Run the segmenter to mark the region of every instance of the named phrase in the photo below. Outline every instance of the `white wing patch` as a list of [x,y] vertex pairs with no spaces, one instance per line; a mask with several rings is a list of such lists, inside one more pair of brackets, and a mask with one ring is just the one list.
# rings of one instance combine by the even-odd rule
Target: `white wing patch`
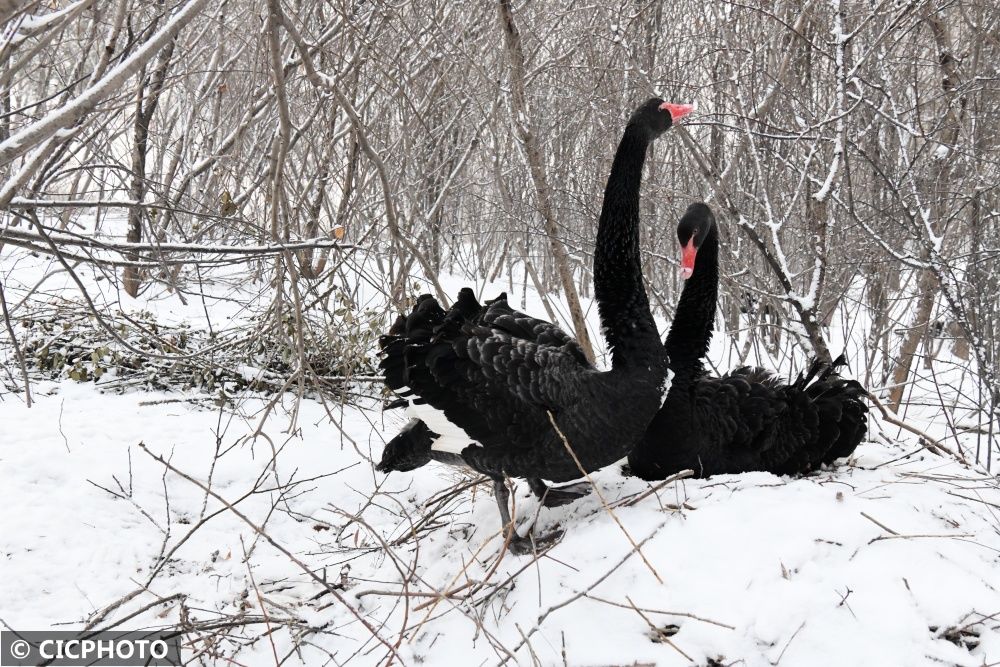
[[671,370],[668,370],[661,387],[661,401],[660,405],[661,409],[666,400],[672,383],[672,379],[674,374]]
[[443,412],[426,403],[416,404],[411,400],[406,410],[408,416],[422,420],[428,428],[439,436],[431,445],[432,450],[457,454],[461,454],[462,450],[471,445],[479,444],[462,429],[448,420]]

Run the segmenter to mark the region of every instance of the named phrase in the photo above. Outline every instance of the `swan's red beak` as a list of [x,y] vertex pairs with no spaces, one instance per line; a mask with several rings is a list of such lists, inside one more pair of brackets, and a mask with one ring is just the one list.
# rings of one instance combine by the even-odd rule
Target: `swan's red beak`
[[666,110],[670,112],[673,123],[676,123],[687,115],[693,112],[697,107],[693,104],[675,104],[665,102],[659,106],[661,110]]
[[681,270],[681,277],[686,280],[691,277],[694,271],[697,249],[694,244],[693,236],[682,249]]

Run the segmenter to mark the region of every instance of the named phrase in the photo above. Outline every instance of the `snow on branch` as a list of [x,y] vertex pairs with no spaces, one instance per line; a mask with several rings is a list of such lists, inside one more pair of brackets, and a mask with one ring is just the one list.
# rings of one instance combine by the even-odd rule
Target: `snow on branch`
[[131,55],[112,69],[101,79],[69,103],[50,112],[40,119],[14,132],[0,144],[0,165],[5,165],[62,130],[72,127],[95,108],[106,96],[118,90],[168,43],[174,36],[209,4],[209,0],[193,0],[180,10],[155,34]]

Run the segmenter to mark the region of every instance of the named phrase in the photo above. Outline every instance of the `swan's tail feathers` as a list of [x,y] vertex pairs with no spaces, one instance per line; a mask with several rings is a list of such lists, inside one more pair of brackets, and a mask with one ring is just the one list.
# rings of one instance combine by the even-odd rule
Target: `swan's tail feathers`
[[867,393],[859,382],[841,377],[838,371],[848,363],[842,353],[831,365],[814,361],[809,374],[815,378],[813,382],[807,382],[806,393],[816,410],[819,420],[816,453],[813,464],[828,464],[839,458],[849,456],[856,448],[866,432],[868,407],[864,400]]
[[381,472],[399,471],[403,472],[413,470],[426,464],[432,460],[431,447],[438,435],[429,429],[424,422],[418,419],[413,419],[393,438],[386,445],[383,451],[381,461],[376,465],[376,469]]
[[474,322],[476,317],[482,308],[469,288],[463,288],[457,300],[447,312],[440,326],[436,328],[432,342],[450,342],[463,336],[463,329],[466,325]]
[[[429,340],[434,328],[443,318],[444,312],[432,295],[420,295],[410,314],[398,316],[387,333],[379,338],[381,356],[380,367],[386,387],[392,392],[383,405],[386,410],[408,407],[413,395],[409,388],[409,376],[412,336],[424,341]],[[435,436],[421,421],[413,419],[386,445],[376,469],[383,472],[412,470],[430,462],[430,448]]]
[[828,447],[822,441],[822,420],[807,391],[802,388],[801,383],[812,381],[821,369],[813,367],[807,375],[800,378],[783,392],[787,407],[779,427],[779,438],[790,444],[782,449],[787,450],[787,456],[775,469],[780,474],[801,474],[814,468]]
[[382,356],[380,364],[386,386],[400,397],[407,398],[413,395],[409,390],[411,369],[422,348],[431,340],[440,324],[444,321],[446,313],[431,295],[425,294],[419,297],[412,311],[408,315],[399,315],[387,333],[379,338],[379,344]]
[[867,432],[867,420],[868,406],[865,400],[867,393],[863,386],[856,381],[843,379],[838,377],[834,384],[833,395],[830,400],[837,400],[841,407],[841,415],[838,424],[839,435],[833,442],[823,459],[823,463],[830,463],[839,458],[850,456],[855,450]]
[[[386,335],[379,339],[382,356],[380,364],[386,386],[396,395],[386,401],[386,410],[406,406],[411,415],[422,418],[412,420],[393,438],[387,443],[376,469],[383,472],[413,470],[433,460],[453,465],[466,465],[459,452],[470,442],[461,434],[457,439],[427,415],[439,416],[447,422],[443,414],[429,408],[433,405],[452,405],[455,397],[449,388],[448,375],[454,365],[444,362],[436,375],[431,369],[437,358],[455,354],[453,344],[456,336],[463,336],[463,328],[475,321],[482,309],[471,288],[463,288],[454,303],[446,312],[432,295],[426,294],[420,296],[409,314],[398,317]],[[448,436],[442,438],[438,431]],[[421,406],[428,409],[421,413]],[[432,431],[428,422],[435,426]]]
[[453,317],[458,318],[464,321],[470,321],[477,317],[482,309],[482,305],[477,300],[472,289],[468,287],[465,287],[460,290],[458,298],[448,312],[448,317]]

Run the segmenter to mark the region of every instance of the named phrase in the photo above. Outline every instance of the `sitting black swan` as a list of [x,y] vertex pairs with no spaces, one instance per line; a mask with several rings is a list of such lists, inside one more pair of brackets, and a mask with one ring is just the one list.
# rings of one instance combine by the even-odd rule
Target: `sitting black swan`
[[666,401],[629,457],[630,473],[648,480],[657,480],[689,468],[698,476],[765,470],[776,474],[800,474],[854,452],[866,430],[867,407],[861,398],[867,393],[858,382],[841,378],[835,370],[844,363],[842,356],[830,366],[817,360],[790,385],[760,368],[741,367],[721,377],[709,377],[702,364],[712,334],[718,287],[718,231],[711,209],[703,203],[691,204],[676,229],[682,249],[682,273],[686,281],[665,345],[673,377]]
[[[600,317],[612,359],[612,369],[603,373],[590,364],[576,342],[556,326],[512,310],[501,297],[481,307],[470,289],[463,289],[454,305],[446,312],[430,295],[422,295],[410,315],[400,316],[380,343],[383,355],[381,365],[387,387],[408,400],[412,421],[385,446],[378,471],[409,471],[432,460],[469,467],[493,479],[496,498],[504,527],[511,525],[510,549],[518,554],[531,550],[531,540],[517,536],[510,518],[505,476],[527,478],[530,488],[548,506],[564,504],[588,492],[584,484],[549,490],[542,479],[563,482],[584,477],[580,469],[590,472],[622,458],[640,437],[662,403],[667,377],[666,361],[642,281],[639,240],[639,189],[648,145],[693,108],[650,99],[632,114],[619,144],[605,190],[595,247],[594,282]],[[569,454],[560,433],[572,448],[580,464]]]

